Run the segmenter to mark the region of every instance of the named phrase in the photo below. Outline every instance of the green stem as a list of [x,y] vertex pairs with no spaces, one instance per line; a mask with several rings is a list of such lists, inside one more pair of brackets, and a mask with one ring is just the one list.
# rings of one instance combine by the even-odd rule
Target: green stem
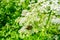
[[48,19],[45,26],[46,28],[48,24],[50,19],[52,10],[48,12],[49,14]]

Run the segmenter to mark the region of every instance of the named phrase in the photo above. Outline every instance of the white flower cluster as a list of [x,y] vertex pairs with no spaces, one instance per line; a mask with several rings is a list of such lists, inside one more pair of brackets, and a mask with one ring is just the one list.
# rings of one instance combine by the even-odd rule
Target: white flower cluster
[[60,18],[54,18],[56,19],[52,19],[51,22],[54,24],[60,24]]
[[38,3],[46,1],[44,0],[38,0]]
[[[46,25],[46,22],[48,18],[48,14],[50,13],[47,14],[43,14],[45,10],[46,13],[50,10],[55,11],[57,11],[57,13],[55,14],[59,15],[60,13],[60,5],[58,4],[58,0],[47,0],[49,1],[42,0],[38,0],[38,2],[33,4],[28,5],[30,8],[29,12],[28,10],[23,10],[21,15],[23,16],[21,17],[20,18],[19,24],[22,26],[23,26],[19,31],[21,34],[21,31],[25,33],[26,31],[25,27],[30,24],[32,24],[32,26],[36,26],[34,24],[34,22],[38,22],[35,24],[40,25],[40,24],[44,25],[42,24]],[[59,18],[55,18],[54,20],[54,17],[51,21],[51,22],[56,24],[60,24],[60,19]],[[49,10],[47,10],[48,8]],[[41,3],[42,2],[44,3]],[[50,4],[50,2],[51,2],[51,3]],[[49,7],[50,7],[50,8],[49,9]],[[33,31],[34,31],[34,30],[33,29]]]
[[28,10],[23,10],[21,15],[25,17],[21,17],[20,20],[19,24],[22,25],[23,25],[26,24],[24,25],[31,23],[29,22],[39,21],[41,19],[37,16],[38,14],[35,10],[34,8],[31,12],[27,11]]

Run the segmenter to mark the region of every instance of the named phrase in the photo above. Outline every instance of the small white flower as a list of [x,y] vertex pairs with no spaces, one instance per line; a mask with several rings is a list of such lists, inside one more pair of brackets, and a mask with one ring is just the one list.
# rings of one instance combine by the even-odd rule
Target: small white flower
[[52,3],[57,4],[58,2],[58,0],[50,0]]
[[51,6],[50,4],[51,10],[58,10],[59,8],[58,0],[52,0],[54,1],[51,0],[52,2]]
[[49,1],[47,1],[41,4],[42,6],[39,7],[38,5],[38,10],[40,10],[43,14],[45,10],[46,13],[47,11],[46,9],[49,5],[50,7]]
[[56,19],[52,19],[51,22],[54,24],[60,24],[60,18],[54,18]]
[[49,7],[51,7],[51,10],[56,10],[58,6],[54,4],[53,4]]
[[23,16],[27,16],[25,15],[29,12],[27,10],[23,10],[21,15]]
[[44,0],[38,0],[38,3],[46,1]]
[[26,31],[25,27],[23,27],[17,32],[22,33]]
[[23,22],[24,24],[27,20],[27,18],[23,17],[24,18],[20,18],[20,20],[19,24],[22,25],[23,25]]
[[20,14],[23,16],[28,16],[32,13],[27,12],[29,13]]
[[41,19],[39,17],[35,17],[35,21],[39,21]]
[[35,2],[34,0],[33,0],[29,3],[31,4]]
[[56,34],[53,38],[56,40],[58,40],[58,36]]
[[58,5],[57,11],[60,11],[60,5]]

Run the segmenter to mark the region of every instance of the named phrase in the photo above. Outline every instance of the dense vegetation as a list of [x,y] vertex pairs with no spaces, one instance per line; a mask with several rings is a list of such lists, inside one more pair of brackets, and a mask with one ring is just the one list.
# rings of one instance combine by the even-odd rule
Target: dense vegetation
[[49,0],[51,1],[47,0],[0,0],[0,40],[60,40],[60,1],[58,0]]

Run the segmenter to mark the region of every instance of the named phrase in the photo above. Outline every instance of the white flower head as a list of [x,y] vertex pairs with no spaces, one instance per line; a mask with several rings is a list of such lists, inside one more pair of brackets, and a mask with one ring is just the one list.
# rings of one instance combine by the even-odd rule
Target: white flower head
[[49,7],[51,7],[51,10],[56,10],[57,9],[57,5],[53,4]]
[[58,40],[58,36],[56,34],[53,38],[56,40]]
[[23,27],[17,32],[21,33],[26,31],[25,27]]
[[28,12],[28,10],[23,10],[21,15],[23,16],[27,16],[26,15]]
[[50,0],[52,3],[57,4],[58,2],[58,0]]
[[60,15],[60,11],[58,11],[57,10],[56,15]]
[[44,0],[38,0],[38,3],[46,1]]
[[56,10],[56,12],[59,8],[60,7],[58,3],[58,0],[51,0],[52,2],[51,6],[50,4],[51,10]]
[[51,22],[54,24],[60,24],[60,18],[54,18],[56,19],[52,19]]
[[24,18],[20,18],[20,20],[19,24],[22,25],[27,21],[27,18],[23,17]]

